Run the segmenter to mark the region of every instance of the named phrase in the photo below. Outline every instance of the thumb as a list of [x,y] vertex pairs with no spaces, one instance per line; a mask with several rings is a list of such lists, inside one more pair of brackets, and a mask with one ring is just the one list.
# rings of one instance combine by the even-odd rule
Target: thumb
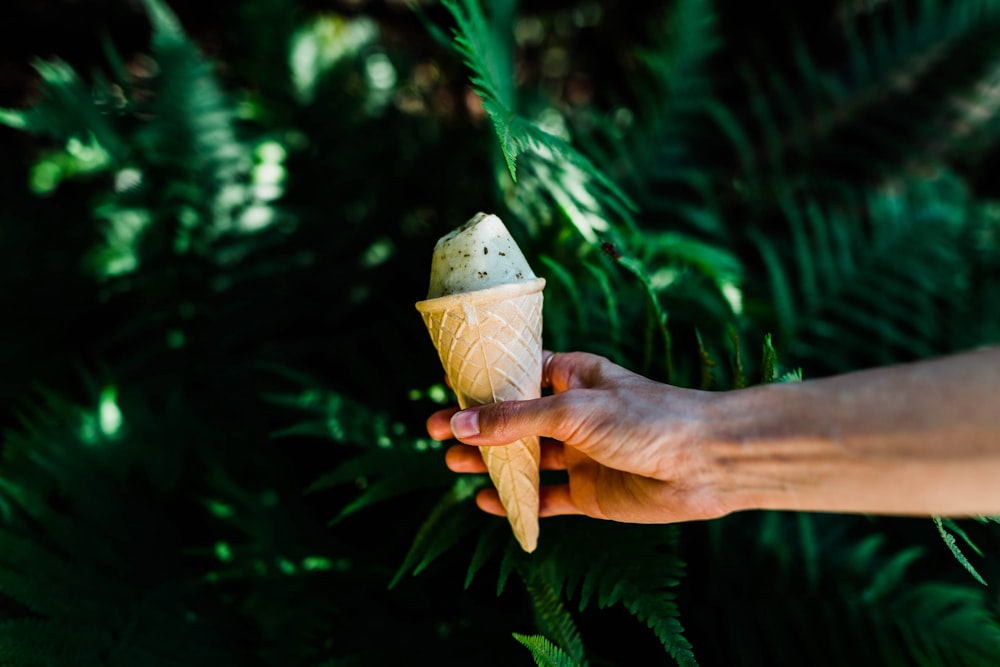
[[450,424],[453,435],[464,443],[478,446],[505,445],[530,436],[548,437],[563,440],[573,429],[572,414],[564,409],[564,393],[535,399],[507,401],[473,407],[457,412],[451,417]]

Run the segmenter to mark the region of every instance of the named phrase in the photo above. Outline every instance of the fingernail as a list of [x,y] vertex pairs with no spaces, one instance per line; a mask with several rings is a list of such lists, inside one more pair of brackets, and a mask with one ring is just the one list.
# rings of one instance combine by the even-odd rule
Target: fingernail
[[478,410],[464,410],[458,412],[453,415],[450,421],[451,430],[457,439],[465,438],[479,435],[480,431],[479,426],[479,417]]

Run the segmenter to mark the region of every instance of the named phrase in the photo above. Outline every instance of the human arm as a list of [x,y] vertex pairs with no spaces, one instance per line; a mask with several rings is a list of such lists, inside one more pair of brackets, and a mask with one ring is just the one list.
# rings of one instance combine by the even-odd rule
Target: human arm
[[[878,368],[797,383],[780,383],[727,392],[702,392],[653,382],[592,354],[557,354],[548,367],[554,394],[531,401],[511,401],[461,412],[440,411],[427,420],[429,433],[440,440],[457,435],[463,443],[483,446],[500,445],[526,435],[543,435],[543,467],[567,470],[568,482],[541,488],[541,515],[580,514],[622,521],[652,523],[712,518],[740,510],[760,508],[884,514],[943,515],[1000,514],[1000,347],[918,362]],[[483,468],[476,449],[459,445],[448,450],[447,464],[458,472],[478,472]],[[483,510],[503,513],[496,497],[487,490],[477,498]],[[471,421],[478,421],[479,435],[467,435]]]

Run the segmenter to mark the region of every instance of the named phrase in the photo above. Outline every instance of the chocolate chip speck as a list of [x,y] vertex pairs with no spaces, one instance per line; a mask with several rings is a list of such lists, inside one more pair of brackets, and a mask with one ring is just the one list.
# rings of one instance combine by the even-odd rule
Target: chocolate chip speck
[[483,253],[484,255],[488,254],[488,247],[484,247],[483,249]]
[[506,256],[506,253],[501,251],[498,254],[501,256]]

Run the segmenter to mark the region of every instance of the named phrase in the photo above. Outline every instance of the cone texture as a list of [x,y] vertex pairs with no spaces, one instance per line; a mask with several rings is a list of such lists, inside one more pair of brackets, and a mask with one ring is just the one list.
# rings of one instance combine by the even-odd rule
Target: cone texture
[[[421,313],[444,368],[462,408],[502,401],[539,398],[541,382],[541,339],[544,278],[465,293],[446,296],[418,302],[416,306]],[[483,447],[481,451],[516,538],[525,551],[531,552],[537,546],[539,498],[539,438],[529,437],[505,446]]]

